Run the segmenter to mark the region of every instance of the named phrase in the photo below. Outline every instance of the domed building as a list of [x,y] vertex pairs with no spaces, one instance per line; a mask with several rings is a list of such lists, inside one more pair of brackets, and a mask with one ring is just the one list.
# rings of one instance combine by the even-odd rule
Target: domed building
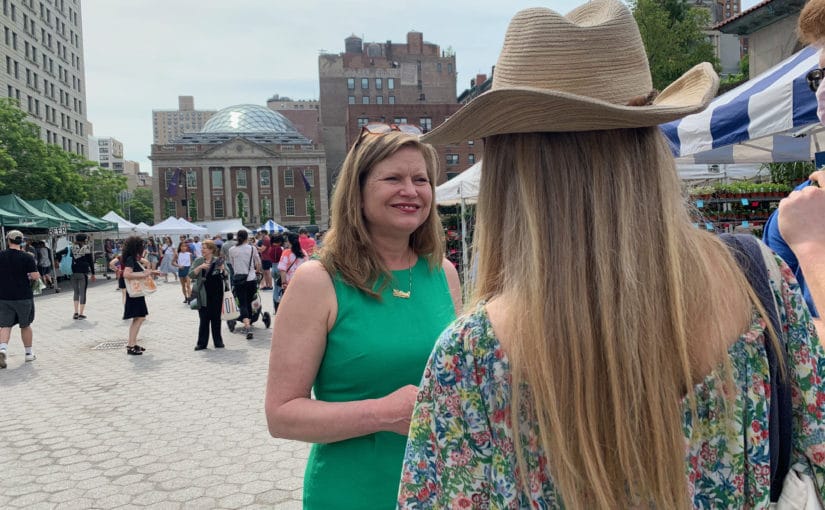
[[153,190],[156,197],[154,216],[156,223],[170,216],[184,217],[196,222],[241,218],[245,225],[252,227],[261,224],[271,218],[285,226],[309,225],[312,221],[313,207],[315,224],[325,228],[328,224],[327,174],[323,147],[302,135],[286,117],[264,106],[244,104],[229,107],[216,112],[204,125],[200,132],[184,134],[166,145],[153,145],[150,157],[154,171]]

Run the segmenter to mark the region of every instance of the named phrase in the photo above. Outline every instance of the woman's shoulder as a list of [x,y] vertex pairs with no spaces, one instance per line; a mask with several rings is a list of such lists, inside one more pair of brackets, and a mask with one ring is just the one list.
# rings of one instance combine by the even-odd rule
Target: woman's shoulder
[[442,333],[438,341],[437,347],[455,354],[472,354],[478,359],[492,353],[497,358],[501,349],[500,343],[494,333],[485,307],[485,303],[481,302],[451,323]]

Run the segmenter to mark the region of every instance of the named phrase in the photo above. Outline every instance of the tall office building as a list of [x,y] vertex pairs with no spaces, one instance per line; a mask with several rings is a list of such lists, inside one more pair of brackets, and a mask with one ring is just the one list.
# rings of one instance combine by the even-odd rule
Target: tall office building
[[179,105],[178,110],[153,110],[152,114],[153,120],[153,144],[165,145],[170,143],[182,135],[188,133],[197,133],[216,112],[216,110],[194,110],[194,96],[178,96]]
[[98,163],[101,168],[109,169],[117,173],[123,173],[124,167],[124,154],[122,142],[112,137],[89,137],[89,159]]
[[[406,43],[387,43],[366,42],[354,35],[345,39],[345,52],[338,54],[320,54],[319,61],[321,139],[325,149],[328,170],[333,178],[337,174],[347,152],[347,126],[350,121],[350,109],[357,106],[372,105],[428,105],[456,103],[456,80],[455,55],[450,51],[442,51],[438,45],[424,41],[423,33],[414,31],[407,34]],[[432,129],[433,125],[421,125],[425,130]]]
[[2,0],[2,14],[0,18],[4,38],[0,46],[0,66],[5,65],[4,69],[0,68],[0,93],[17,100],[18,104],[41,129],[41,137],[45,141],[86,157],[89,153],[87,142],[90,128],[86,115],[86,99],[81,10],[81,0]]

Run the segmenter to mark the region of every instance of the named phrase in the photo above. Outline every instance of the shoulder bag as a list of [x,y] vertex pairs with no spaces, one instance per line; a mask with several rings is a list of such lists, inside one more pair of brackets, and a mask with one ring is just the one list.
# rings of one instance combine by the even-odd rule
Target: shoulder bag
[[255,248],[250,245],[251,250],[250,255],[249,268],[246,273],[240,273],[236,272],[233,276],[232,284],[236,286],[243,284],[247,281],[248,275],[252,270],[252,265],[254,256],[254,252]]
[[793,406],[791,398],[791,387],[789,377],[782,378],[779,370],[778,359],[783,359],[785,367],[789,369],[786,338],[780,320],[779,307],[769,283],[770,278],[778,284],[781,280],[780,271],[769,250],[750,235],[734,235],[724,234],[720,236],[728,246],[760,301],[777,336],[780,349],[777,353],[773,343],[765,334],[765,346],[769,367],[769,377],[771,388],[769,415],[770,494],[771,508],[778,510],[823,510],[814,479],[808,475],[791,469],[791,455],[793,447]]
[[[154,280],[151,276],[140,277],[142,278],[130,279],[123,278],[126,286],[126,290],[128,295],[133,298],[140,297],[153,293],[157,290],[157,286]],[[142,265],[138,263],[142,273],[145,270]]]

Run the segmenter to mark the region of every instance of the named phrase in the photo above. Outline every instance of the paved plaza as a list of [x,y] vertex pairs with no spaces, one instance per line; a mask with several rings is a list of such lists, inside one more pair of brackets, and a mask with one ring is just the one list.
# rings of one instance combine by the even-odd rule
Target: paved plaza
[[[66,281],[60,294],[49,291],[36,298],[36,319],[33,326],[36,361],[26,363],[18,329],[13,330],[7,367],[0,374],[0,508],[158,508],[257,508],[300,509],[302,478],[310,445],[269,437],[264,414],[264,397],[271,332],[258,320],[253,341],[229,332],[224,323],[225,348],[195,352],[198,314],[183,304],[179,283],[159,284],[159,291],[147,298],[149,316],[141,331],[139,343],[147,348],[143,356],[127,356],[124,348],[129,321],[121,320],[123,308],[115,280],[100,279],[88,289],[87,320],[73,320],[72,293]],[[264,309],[272,311],[271,292],[263,292]]]

